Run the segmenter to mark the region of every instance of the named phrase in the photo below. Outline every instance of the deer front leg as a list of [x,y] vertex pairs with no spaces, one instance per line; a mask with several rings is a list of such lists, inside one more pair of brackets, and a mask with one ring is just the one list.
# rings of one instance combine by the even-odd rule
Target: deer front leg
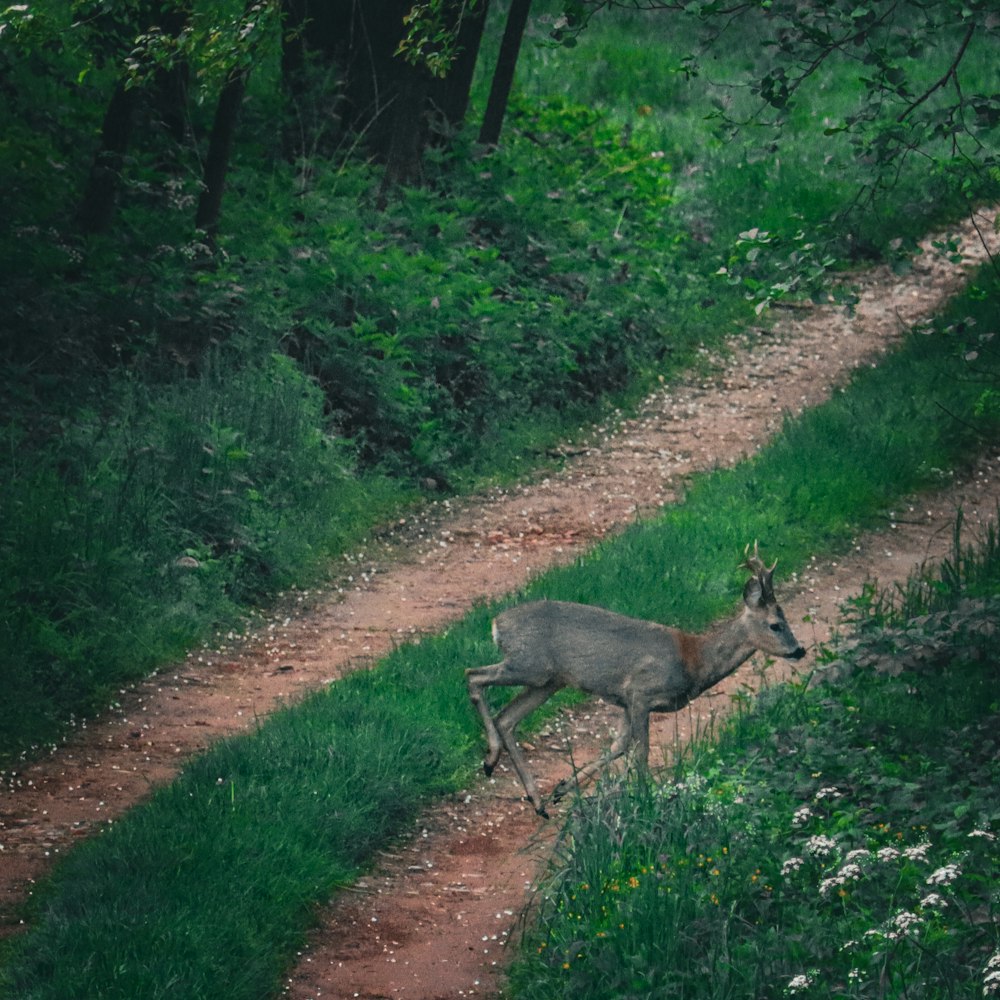
[[526,688],[513,698],[497,716],[495,720],[497,730],[528,797],[539,815],[548,818],[534,779],[529,771],[522,751],[516,741],[515,730],[522,720],[557,691],[561,685],[550,684],[537,688]]
[[[625,754],[633,742],[633,723],[630,711],[625,708],[622,731],[611,746],[607,754],[601,754],[598,758],[575,773],[573,779],[578,787],[584,785],[597,773]],[[564,779],[557,785],[553,795],[553,801],[558,801],[568,793],[570,786],[570,779]],[[648,722],[648,713],[646,717]]]
[[467,669],[466,674],[467,684],[470,700],[481,716],[488,742],[488,752],[483,764],[483,769],[487,776],[491,775],[499,758],[502,743],[484,694],[485,687],[496,682],[496,673],[504,665],[500,663],[492,666]]

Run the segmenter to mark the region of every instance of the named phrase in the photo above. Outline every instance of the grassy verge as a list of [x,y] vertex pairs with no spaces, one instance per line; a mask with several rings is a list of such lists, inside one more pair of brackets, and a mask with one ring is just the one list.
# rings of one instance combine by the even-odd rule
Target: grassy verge
[[[277,989],[282,970],[308,926],[314,906],[369,863],[374,849],[401,833],[422,804],[469,781],[481,736],[462,683],[462,670],[495,656],[487,628],[492,609],[481,608],[443,635],[399,648],[376,669],[353,676],[264,722],[254,734],[225,742],[191,764],[178,781],[71,854],[35,901],[29,934],[14,943],[3,977],[5,995],[22,1000],[91,995],[132,1000],[159,997],[258,997]],[[951,468],[979,442],[968,424],[941,420],[941,408],[968,413],[981,386],[964,378],[967,362],[949,328],[973,311],[983,323],[996,323],[996,297],[976,296],[958,304],[933,336],[914,335],[898,354],[862,374],[829,404],[789,423],[775,444],[738,468],[701,477],[685,503],[600,548],[576,565],[545,576],[530,586],[531,595],[572,598],[689,626],[700,625],[732,608],[739,584],[734,568],[746,539],[755,538],[791,572],[814,551],[839,547],[901,494],[934,481],[933,468]]]
[[2,431],[4,488],[0,524],[0,643],[5,651],[0,664],[0,767],[37,748],[79,720],[103,710],[117,689],[191,647],[212,623],[234,622],[246,608],[292,582],[306,580],[331,553],[345,551],[378,518],[387,516],[416,491],[373,474],[358,474],[348,445],[323,429],[322,393],[287,358],[273,353],[232,365],[231,351],[196,378],[152,386],[120,372],[103,383],[114,403],[104,412],[88,409],[63,418],[61,433],[41,448],[32,445],[30,428],[14,423]]
[[1000,661],[994,635],[1000,604],[1000,549],[994,529],[974,551],[959,544],[939,575],[912,579],[900,593],[865,593],[854,605],[862,627],[820,671],[831,682],[771,689],[726,725],[716,742],[693,747],[668,782],[608,780],[590,799],[578,801],[511,975],[511,996],[545,1000],[549,998],[794,996],[824,998],[995,996],[1000,990],[1000,853],[1000,804],[997,736],[1000,731]]

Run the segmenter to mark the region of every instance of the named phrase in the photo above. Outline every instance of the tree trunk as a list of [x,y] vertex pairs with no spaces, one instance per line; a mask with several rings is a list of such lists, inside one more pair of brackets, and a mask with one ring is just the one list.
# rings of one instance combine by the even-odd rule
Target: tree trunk
[[432,100],[448,126],[456,130],[463,124],[469,101],[471,87],[489,7],[489,0],[480,0],[476,9],[463,17],[457,40],[458,52],[447,78],[433,87]]
[[391,116],[392,125],[385,157],[386,165],[378,198],[379,207],[384,208],[388,198],[388,192],[395,186],[415,183],[420,180],[422,156],[427,134],[427,98],[430,81],[422,70],[406,65],[405,81],[397,89],[397,101]]
[[479,137],[479,143],[494,148],[498,143],[506,111],[522,40],[531,6],[531,0],[512,0],[498,57]]
[[[366,144],[376,159],[384,163],[389,162],[393,145],[400,146],[395,134],[398,127],[407,131],[412,123],[400,121],[399,107],[402,102],[414,106],[407,92],[414,82],[415,70],[394,54],[404,34],[403,16],[411,9],[412,0],[370,0],[356,7],[356,20],[352,35],[345,93],[353,127],[365,131]],[[419,85],[423,87],[422,73]]]
[[230,73],[220,95],[213,123],[203,177],[203,188],[196,215],[196,227],[205,231],[212,238],[217,232],[223,193],[240,109],[245,91],[248,74],[246,68],[234,68]]
[[178,60],[174,65],[157,73],[155,81],[155,105],[161,122],[166,132],[177,145],[183,144],[188,136],[187,109],[189,82],[189,66],[186,60]]
[[[292,100],[315,103],[316,97],[299,90],[311,56],[318,56],[322,63],[336,67],[343,85],[335,110],[341,128],[350,128],[360,135],[374,159],[387,166],[380,196],[383,201],[390,187],[419,180],[421,159],[436,111],[446,132],[461,125],[466,113],[473,74],[484,27],[489,0],[480,0],[475,9],[463,17],[457,42],[460,51],[447,80],[432,80],[424,68],[412,66],[395,53],[407,30],[403,18],[413,7],[413,0],[281,0],[284,15],[282,67],[286,90]],[[462,4],[454,0],[452,6],[456,20]]]
[[102,125],[101,142],[93,162],[85,191],[77,213],[77,221],[83,231],[89,233],[104,231],[111,222],[121,181],[121,172],[132,131],[138,92],[135,88],[126,89],[125,82],[120,79],[110,100]]
[[281,67],[282,85],[287,94],[294,96],[298,92],[305,64],[305,45],[306,5],[304,0],[281,0],[280,9],[281,23]]
[[284,155],[291,163],[303,156],[322,156],[324,150],[332,152],[340,148],[344,129],[346,68],[352,35],[353,5],[355,0],[332,2],[321,0],[281,0],[282,22],[282,89],[286,104],[282,140]]
[[[178,145],[183,143],[188,136],[187,108],[190,68],[187,59],[176,58],[171,65],[157,71],[154,80],[154,105],[160,119],[168,134]],[[167,35],[177,40],[188,25],[191,17],[191,6],[189,0],[176,6],[161,4],[162,9],[159,14],[159,22]]]
[[[179,143],[185,139],[188,66],[185,60],[177,60],[174,64],[155,73],[153,87],[145,90],[137,86],[128,87],[124,76],[117,84],[103,121],[100,146],[96,154],[77,216],[78,223],[83,231],[92,233],[105,230],[110,224],[114,214],[125,156],[131,140],[140,101],[145,101],[145,110],[151,105],[174,139]],[[188,23],[190,18],[190,0],[176,3],[158,0],[142,8],[143,24],[159,23],[167,35],[177,39]],[[123,48],[126,39],[119,29],[117,34],[109,33],[107,38]]]

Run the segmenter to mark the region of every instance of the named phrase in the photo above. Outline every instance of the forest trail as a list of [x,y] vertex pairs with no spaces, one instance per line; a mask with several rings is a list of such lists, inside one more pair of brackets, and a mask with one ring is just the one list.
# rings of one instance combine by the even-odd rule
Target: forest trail
[[[692,472],[735,463],[764,444],[789,414],[820,403],[860,364],[872,364],[908,328],[930,317],[965,281],[965,271],[987,255],[972,222],[947,232],[960,237],[967,262],[954,266],[927,241],[910,272],[900,277],[881,267],[858,278],[861,299],[852,317],[835,307],[791,308],[769,332],[751,331],[725,355],[706,353],[700,370],[650,396],[636,416],[593,432],[592,439],[546,479],[435,506],[344,561],[341,586],[322,593],[292,593],[251,635],[227,637],[121,695],[119,706],[80,729],[51,755],[3,777],[0,804],[0,934],[18,931],[17,909],[61,851],[121,814],[175,775],[187,758],[218,739],[249,727],[274,709],[382,654],[407,636],[442,628],[474,604],[515,590],[548,566],[571,560],[595,541],[681,495]],[[524,903],[552,828],[540,822],[507,772],[427,812],[407,844],[330,907],[286,985],[290,997],[437,998],[495,994],[505,942]],[[970,533],[995,514],[1000,500],[1000,458],[992,454],[959,483],[914,502],[884,532],[859,539],[852,554],[838,563],[817,562],[796,580],[778,578],[776,590],[802,642],[822,641],[836,624],[840,602],[867,579],[902,580],[915,564],[947,552],[955,509],[962,506]],[[567,746],[585,761],[607,742],[616,718],[597,702],[562,717],[532,741],[532,766],[544,791],[571,768]],[[749,665],[682,715],[659,718],[653,744],[665,748],[707,722],[756,671]],[[992,234],[991,223],[981,219],[977,230]]]

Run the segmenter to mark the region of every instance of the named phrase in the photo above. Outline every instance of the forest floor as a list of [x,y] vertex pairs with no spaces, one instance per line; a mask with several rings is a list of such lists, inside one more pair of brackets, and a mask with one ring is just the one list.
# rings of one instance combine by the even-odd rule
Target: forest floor
[[[790,415],[823,402],[857,365],[874,364],[905,330],[931,317],[987,253],[971,221],[960,233],[966,261],[954,266],[927,241],[912,270],[901,276],[881,267],[856,277],[860,301],[852,315],[835,306],[787,308],[771,330],[751,330],[726,353],[705,352],[698,370],[650,395],[635,416],[610,422],[567,451],[558,471],[511,488],[428,506],[344,560],[332,588],[290,594],[246,635],[227,635],[127,692],[103,717],[81,726],[54,752],[3,776],[0,800],[0,935],[19,931],[18,909],[61,852],[140,801],[174,776],[189,757],[315,688],[362,667],[412,636],[444,628],[475,603],[513,592],[547,567],[572,560],[597,540],[681,497],[692,473],[737,462],[761,447]],[[291,998],[412,998],[416,1000],[496,995],[501,988],[504,953],[559,827],[561,808],[547,824],[533,812],[511,772],[502,766],[460,794],[427,810],[393,853],[382,853],[373,871],[324,910],[285,986]],[[778,594],[794,631],[807,647],[825,641],[838,626],[841,603],[867,580],[902,581],[918,565],[948,553],[956,510],[962,508],[969,538],[997,514],[1000,497],[1000,451],[994,449],[935,493],[920,495],[887,515],[884,529],[859,537],[849,554],[835,561],[817,558],[804,573],[777,581]],[[619,717],[599,701],[565,712],[524,743],[543,793],[610,742]],[[651,734],[654,762],[726,710],[735,691],[759,683],[763,672],[756,658],[681,714],[657,717]],[[787,676],[775,665],[767,682]],[[797,669],[810,671],[810,656]]]

